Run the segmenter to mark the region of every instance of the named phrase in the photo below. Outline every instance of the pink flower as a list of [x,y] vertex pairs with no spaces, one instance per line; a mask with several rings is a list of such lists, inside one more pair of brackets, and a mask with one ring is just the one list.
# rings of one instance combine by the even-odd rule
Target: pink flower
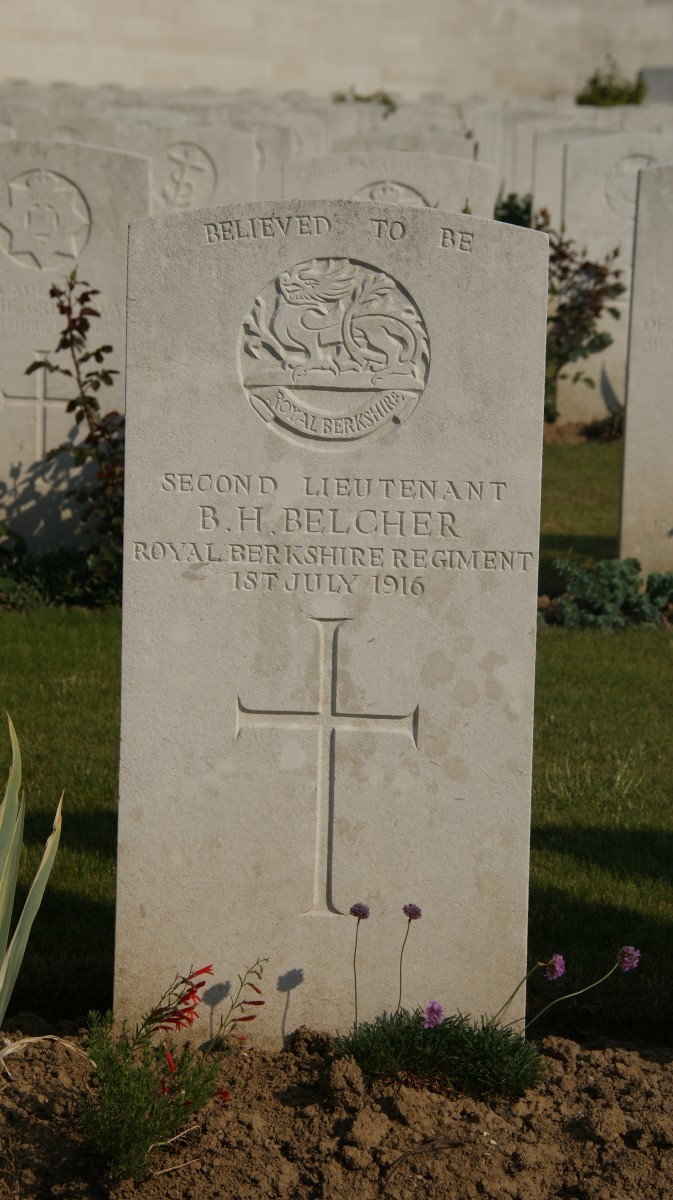
[[422,1024],[424,1029],[431,1029],[441,1025],[445,1018],[445,1010],[439,1002],[431,1000],[426,1005],[423,1011],[422,1018]]
[[558,953],[553,954],[548,962],[540,965],[545,968],[545,975],[548,980],[555,981],[561,978],[565,972],[566,966],[564,956]]
[[623,972],[627,972],[637,968],[641,954],[639,950],[632,946],[624,946],[618,951],[617,958],[619,969]]

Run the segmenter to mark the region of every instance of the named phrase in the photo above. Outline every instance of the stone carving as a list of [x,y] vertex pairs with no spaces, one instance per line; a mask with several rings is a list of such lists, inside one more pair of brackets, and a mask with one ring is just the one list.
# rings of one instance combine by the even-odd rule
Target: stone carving
[[163,208],[172,209],[196,208],[206,205],[214,194],[217,182],[217,171],[213,161],[206,151],[194,143],[186,142],[177,142],[166,147],[153,161],[156,199]]
[[39,167],[20,174],[8,184],[7,204],[0,213],[0,243],[7,254],[19,264],[32,269],[48,270],[72,268],[72,263],[81,253],[88,241],[91,228],[91,214],[83,194],[73,182],[54,172]]
[[632,154],[619,159],[612,167],[607,177],[605,185],[605,196],[607,204],[617,215],[630,220],[635,220],[637,181],[639,171],[656,163],[656,159],[649,155],[643,154]]
[[415,207],[424,207],[429,208],[437,206],[430,203],[419,191],[408,185],[393,181],[379,181],[362,187],[353,195],[352,199],[373,201],[384,204],[391,203],[397,203]]
[[303,436],[332,441],[364,437],[391,420],[398,423],[411,414],[424,388],[429,366],[429,344],[424,322],[413,300],[395,280],[376,268],[347,258],[306,261],[283,273],[260,293],[243,325],[240,346],[241,379],[255,410],[265,418]]

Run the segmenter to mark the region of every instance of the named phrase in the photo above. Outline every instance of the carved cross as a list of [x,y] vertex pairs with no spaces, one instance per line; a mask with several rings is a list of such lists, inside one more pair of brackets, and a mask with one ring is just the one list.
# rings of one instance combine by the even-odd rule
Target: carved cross
[[319,638],[318,704],[311,710],[254,709],[247,706],[237,696],[236,738],[246,729],[274,728],[295,731],[312,730],[318,733],[317,762],[317,789],[313,902],[308,912],[312,914],[339,914],[333,902],[332,872],[335,794],[335,756],[337,734],[365,732],[404,734],[417,745],[419,709],[404,715],[340,712],[337,705],[338,630],[351,618],[309,618],[317,627]]
[[[49,374],[45,368],[32,373],[35,381],[35,393],[31,395],[11,395],[3,389],[1,395],[0,410],[8,405],[15,407],[32,407],[36,416],[36,460],[43,459],[46,449],[46,423],[47,405],[54,402],[62,407],[67,403],[63,398],[53,397],[48,394],[48,382]],[[35,360],[44,361],[49,355],[49,351],[34,350],[33,355]]]

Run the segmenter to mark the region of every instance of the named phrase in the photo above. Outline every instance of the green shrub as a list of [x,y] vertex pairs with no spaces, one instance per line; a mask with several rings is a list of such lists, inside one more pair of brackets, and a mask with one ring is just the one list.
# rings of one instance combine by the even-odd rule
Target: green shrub
[[540,1056],[537,1047],[517,1031],[483,1019],[477,1023],[461,1013],[447,1017],[435,1028],[424,1029],[421,1010],[400,1009],[396,1014],[381,1014],[374,1021],[361,1023],[347,1035],[335,1038],[334,1051],[337,1057],[352,1056],[359,1066],[366,1081],[391,1080],[401,1077],[438,1082],[445,1087],[474,1097],[518,1096],[539,1082],[542,1076]]
[[548,621],[569,628],[586,627],[607,630],[619,630],[638,626],[659,627],[673,612],[673,573],[652,573],[644,586],[639,562],[633,558],[621,560],[606,560],[599,562],[593,570],[566,559],[557,559],[553,564],[568,590],[551,603],[545,614]]
[[641,79],[632,82],[621,73],[615,60],[607,55],[604,68],[597,68],[575,98],[578,105],[597,106],[607,107],[634,104],[642,104],[647,94],[647,84]]
[[24,612],[46,607],[63,607],[80,606],[96,608],[119,604],[121,600],[121,578],[97,573],[92,557],[95,551],[83,548],[60,548],[35,554],[29,554],[25,539],[5,526],[0,526],[0,570],[0,607]]

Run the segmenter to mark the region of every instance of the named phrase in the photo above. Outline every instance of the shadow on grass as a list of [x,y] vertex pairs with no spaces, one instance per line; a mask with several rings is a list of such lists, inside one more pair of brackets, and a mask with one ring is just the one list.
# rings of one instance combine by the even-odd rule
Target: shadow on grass
[[670,1016],[673,999],[673,913],[658,917],[614,904],[588,901],[570,896],[562,889],[533,882],[530,895],[529,928],[529,963],[548,959],[552,953],[561,952],[566,958],[567,972],[560,984],[549,984],[541,971],[533,976],[528,987],[528,1020],[551,1000],[586,986],[607,972],[614,962],[618,949],[625,944],[634,945],[642,952],[641,964],[636,971],[626,974],[616,971],[606,983],[586,994],[554,1008],[534,1026],[534,1037],[541,1037],[551,1032],[579,1039],[600,1035],[644,1042],[658,1041],[666,1045],[670,1040]]
[[[73,891],[55,890],[48,888],[33,926],[8,1012],[9,1017],[21,1009],[31,1011],[50,1021],[79,1017],[93,1008],[104,1011],[112,1007],[115,901],[97,901]],[[19,911],[25,899],[26,889],[17,890],[15,913]]]
[[[673,881],[673,833],[656,829],[609,829],[598,827],[559,826],[533,827],[531,834],[531,849],[551,852],[616,873],[631,876],[635,874],[655,880]],[[673,913],[671,928],[673,937]]]
[[555,558],[569,558],[592,565],[602,560],[616,558],[618,553],[618,540],[616,536],[584,536],[571,533],[565,533],[541,534],[540,541],[539,594],[558,595],[563,591],[563,584],[552,564]]
[[[117,813],[108,809],[74,810],[68,809],[64,801],[62,833],[60,843],[60,850],[85,851],[92,852],[99,858],[114,859],[116,855],[117,823]],[[26,814],[24,833],[24,846],[43,846],[51,827],[51,817],[49,821],[49,829],[45,830],[44,813]]]

